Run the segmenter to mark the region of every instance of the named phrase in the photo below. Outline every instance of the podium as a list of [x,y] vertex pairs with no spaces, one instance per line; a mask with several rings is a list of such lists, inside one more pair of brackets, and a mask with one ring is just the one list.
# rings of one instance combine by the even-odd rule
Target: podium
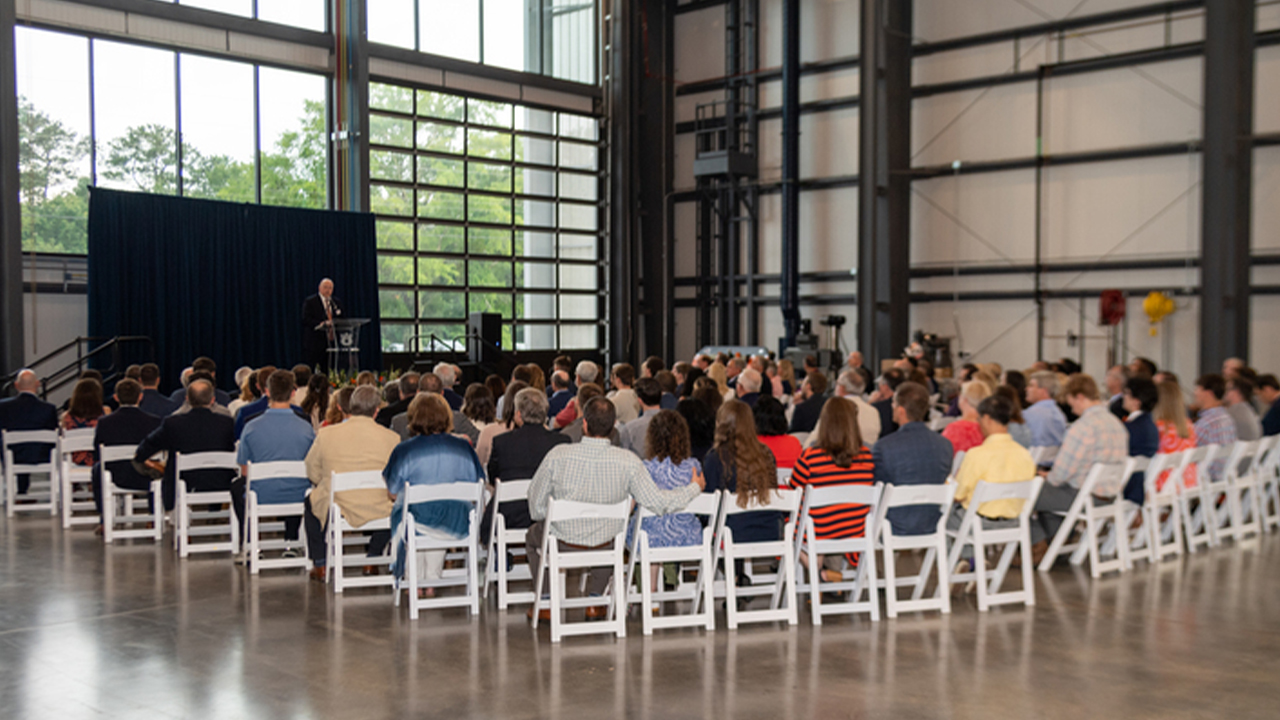
[[346,358],[346,368],[352,376],[359,372],[359,329],[371,320],[365,318],[345,318],[333,320],[333,336],[327,349],[329,366],[332,372],[341,369],[341,361]]

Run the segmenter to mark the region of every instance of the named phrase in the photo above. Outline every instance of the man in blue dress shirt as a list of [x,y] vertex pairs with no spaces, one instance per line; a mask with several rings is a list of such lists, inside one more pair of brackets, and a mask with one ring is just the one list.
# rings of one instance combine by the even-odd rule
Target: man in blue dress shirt
[[1032,373],[1028,380],[1026,394],[1028,402],[1033,403],[1023,413],[1026,424],[1032,432],[1032,445],[1038,447],[1060,447],[1067,430],[1066,418],[1055,399],[1059,388],[1056,374],[1046,371]]

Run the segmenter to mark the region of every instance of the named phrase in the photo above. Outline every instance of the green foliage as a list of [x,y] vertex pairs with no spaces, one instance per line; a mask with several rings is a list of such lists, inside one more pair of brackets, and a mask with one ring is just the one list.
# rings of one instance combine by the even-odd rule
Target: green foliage
[[80,137],[61,123],[40,112],[25,98],[19,97],[19,154],[21,199],[26,203],[34,203],[48,200],[51,189],[68,182],[74,181],[79,170],[78,166],[89,152],[88,139]]

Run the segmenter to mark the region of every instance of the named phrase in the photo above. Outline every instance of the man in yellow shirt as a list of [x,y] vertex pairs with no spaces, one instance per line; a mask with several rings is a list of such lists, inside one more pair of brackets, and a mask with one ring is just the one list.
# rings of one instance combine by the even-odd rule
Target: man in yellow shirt
[[[1025,481],[1036,477],[1036,465],[1028,450],[1013,440],[1007,431],[1013,409],[1011,401],[1002,396],[994,395],[983,400],[978,407],[978,422],[985,439],[982,444],[969,450],[966,454],[957,476],[956,502],[948,519],[948,530],[959,531],[978,482],[1001,483]],[[984,529],[996,529],[1014,526],[1023,504],[1022,500],[999,500],[984,503],[978,510]],[[971,548],[965,548],[966,558],[971,554]]]

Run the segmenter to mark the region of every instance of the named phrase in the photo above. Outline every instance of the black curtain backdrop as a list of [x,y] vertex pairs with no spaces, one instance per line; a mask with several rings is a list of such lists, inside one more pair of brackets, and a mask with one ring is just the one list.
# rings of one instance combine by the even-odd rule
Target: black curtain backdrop
[[325,276],[332,279],[346,318],[370,318],[360,332],[360,368],[377,370],[381,361],[374,217],[368,214],[275,207],[193,199],[91,188],[88,223],[88,276],[89,330],[90,336],[145,335],[156,341],[156,357],[166,382],[161,389],[178,387],[180,371],[199,355],[209,356],[218,363],[218,386],[230,391],[234,370],[242,365],[290,367],[302,360],[302,304]]

